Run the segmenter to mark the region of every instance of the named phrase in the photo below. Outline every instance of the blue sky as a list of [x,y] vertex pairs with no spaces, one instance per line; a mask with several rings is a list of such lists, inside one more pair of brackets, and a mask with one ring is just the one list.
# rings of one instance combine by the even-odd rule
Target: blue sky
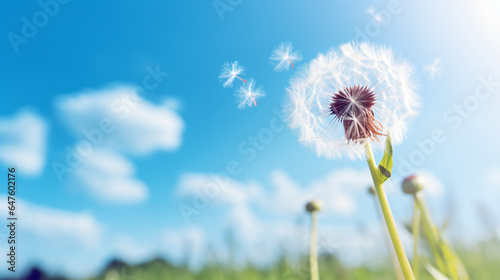
[[[449,234],[468,241],[481,239],[483,233],[460,234],[460,226],[478,222],[477,205],[481,204],[497,214],[500,182],[498,158],[499,96],[499,37],[498,5],[486,0],[457,3],[453,1],[388,1],[371,5],[369,1],[334,2],[330,1],[235,1],[222,13],[214,5],[231,1],[150,1],[146,3],[115,1],[69,1],[47,6],[51,15],[44,17],[44,4],[5,1],[0,4],[6,15],[1,18],[1,53],[0,76],[3,98],[0,107],[0,165],[4,168],[15,163],[19,169],[20,216],[27,224],[20,226],[20,268],[39,263],[50,270],[79,275],[94,273],[113,255],[140,262],[154,255],[164,255],[174,260],[182,259],[183,243],[193,243],[192,264],[198,264],[210,243],[224,260],[223,241],[231,227],[243,245],[258,241],[259,234],[268,233],[288,235],[299,217],[304,221],[304,214],[293,207],[280,207],[318,193],[330,195],[337,200],[322,219],[325,229],[351,228],[360,223],[376,227],[376,217],[365,193],[367,169],[363,161],[318,159],[312,151],[299,145],[295,133],[281,127],[274,111],[281,111],[286,87],[295,70],[275,72],[269,60],[273,48],[283,41],[291,41],[304,57],[299,66],[332,47],[354,40],[362,39],[389,46],[415,66],[423,108],[405,142],[395,148],[395,170],[390,197],[398,221],[409,219],[411,213],[410,200],[401,194],[397,186],[402,178],[415,170],[422,170],[436,191],[428,193],[435,215],[443,218],[452,199],[455,225]],[[257,107],[238,111],[233,94],[236,88],[223,88],[218,76],[223,63],[235,60],[246,67],[246,77],[253,77],[266,94]],[[208,174],[223,171],[236,161],[241,169],[222,192],[186,224],[178,206],[192,204],[192,189],[211,182]],[[54,162],[64,163],[68,147],[73,148],[85,138],[81,131],[98,128],[100,120],[110,116],[116,126],[71,173],[65,173],[61,182],[53,168]],[[118,107],[138,104],[124,120],[108,104],[140,87],[143,98],[136,103],[119,103]],[[424,152],[417,143],[428,142],[437,128],[447,137],[420,160]],[[273,138],[260,150],[251,147],[250,140],[270,130]],[[432,79],[425,68],[437,60],[440,71]],[[23,30],[26,21],[45,21],[34,30]],[[480,101],[474,94],[478,87],[488,90],[489,96]],[[384,18],[379,24],[367,10],[370,6]],[[249,161],[242,149],[256,150],[255,157]],[[13,36],[25,36],[28,31],[28,38],[13,44]],[[401,169],[404,162],[412,162],[413,169]],[[242,247],[242,255],[253,253]]]

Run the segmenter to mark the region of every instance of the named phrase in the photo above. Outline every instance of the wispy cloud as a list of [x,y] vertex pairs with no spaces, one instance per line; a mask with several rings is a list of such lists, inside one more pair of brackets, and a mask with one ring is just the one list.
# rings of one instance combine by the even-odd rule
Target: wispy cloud
[[[26,201],[17,199],[17,215],[21,217],[22,231],[28,231],[45,239],[59,240],[63,239],[89,246],[98,244],[101,238],[103,227],[90,213],[84,212],[76,212],[57,209],[51,207],[38,205],[26,202]],[[0,196],[0,201],[5,201],[8,199],[4,196]]]
[[122,85],[96,90],[89,90],[61,97],[57,100],[56,104],[59,114],[72,133],[77,137],[78,141],[72,150],[67,151],[66,162],[54,162],[53,167],[60,181],[71,173],[73,185],[81,186],[94,196],[104,201],[132,203],[145,201],[149,195],[149,191],[145,184],[135,177],[135,164],[126,156],[133,155],[146,155],[158,151],[175,151],[181,146],[184,127],[184,122],[178,113],[179,102],[170,98],[165,98],[161,104],[155,104],[141,97],[140,89],[133,86]]
[[[120,86],[97,90],[93,90],[81,92],[60,98],[57,103],[57,107],[68,127],[81,139],[97,142],[99,146],[110,148],[128,154],[144,155],[159,150],[169,151],[178,149],[182,142],[182,134],[184,130],[184,122],[178,113],[173,109],[171,100],[166,98],[163,104],[155,104],[142,98],[137,88],[132,86]],[[107,123],[106,129],[101,129],[103,122]],[[102,138],[97,136],[102,134]]]
[[89,156],[82,161],[82,165],[75,170],[75,177],[80,185],[88,191],[93,196],[104,201],[133,203],[145,201],[149,195],[149,191],[145,184],[134,177],[135,169],[133,163],[123,156],[108,149],[99,149],[93,151]]
[[[331,172],[321,179],[310,183],[305,188],[297,183],[284,170],[275,170],[270,173],[270,183],[267,187],[259,182],[242,182],[229,179],[219,181],[220,189],[216,189],[214,175],[199,173],[187,173],[182,175],[177,186],[177,191],[180,196],[188,199],[196,197],[201,206],[199,210],[201,215],[213,215],[217,213],[225,213],[214,220],[219,221],[218,228],[230,230],[238,241],[240,254],[244,258],[258,264],[270,263],[278,257],[280,252],[291,250],[295,253],[305,251],[307,242],[307,234],[302,230],[306,225],[305,203],[312,198],[320,198],[328,202],[321,216],[327,219],[335,219],[339,217],[353,215],[358,209],[357,195],[368,197],[367,190],[371,180],[367,172],[349,169],[344,169]],[[336,243],[327,245],[334,249],[349,252],[349,246],[340,246]],[[341,236],[346,240],[351,232]],[[214,191],[209,193],[209,189]],[[265,217],[260,214],[265,213]],[[261,257],[266,254],[266,258]]]
[[[351,169],[344,169],[331,172],[321,179],[311,182],[306,187],[302,187],[295,183],[283,170],[277,170],[271,173],[271,180],[274,186],[270,200],[267,204],[273,206],[273,211],[279,212],[286,211],[297,214],[303,212],[303,206],[308,201],[315,198],[319,198],[330,202],[325,205],[325,211],[334,215],[352,215],[357,209],[357,205],[354,196],[360,194],[365,195],[368,186],[372,184],[368,172],[359,171]],[[290,201],[297,202],[291,205]]]
[[48,126],[45,120],[36,114],[28,111],[21,111],[9,118],[0,118],[0,162],[8,166],[13,166],[18,167],[17,172],[33,176],[38,175],[42,172],[45,165],[46,153],[47,131]]

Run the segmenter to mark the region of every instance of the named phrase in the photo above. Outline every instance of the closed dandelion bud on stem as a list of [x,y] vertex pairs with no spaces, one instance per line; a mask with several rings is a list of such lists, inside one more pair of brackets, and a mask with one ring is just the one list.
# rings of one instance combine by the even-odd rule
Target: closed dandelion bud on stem
[[322,201],[318,200],[312,200],[306,204],[306,211],[310,213],[311,220],[310,239],[310,280],[319,280],[318,256],[317,239],[317,214],[321,209],[323,205]]
[[402,189],[404,193],[414,195],[423,189],[424,185],[424,181],[422,177],[418,175],[412,175],[405,178],[402,183]]
[[376,195],[376,190],[374,186],[370,186],[368,189],[368,192],[372,195]]
[[316,212],[320,211],[323,206],[323,205],[322,201],[316,200],[315,200],[308,202],[306,205],[306,211],[312,213],[312,212]]

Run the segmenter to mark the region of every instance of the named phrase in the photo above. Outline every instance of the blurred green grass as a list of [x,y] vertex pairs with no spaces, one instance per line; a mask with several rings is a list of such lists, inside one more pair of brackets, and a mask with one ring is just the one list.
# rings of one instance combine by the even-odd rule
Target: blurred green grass
[[[131,266],[118,261],[111,262],[100,276],[87,280],[154,280],[158,279],[187,280],[223,280],[227,279],[234,280],[309,280],[308,259],[305,255],[299,263],[291,264],[285,256],[268,268],[259,268],[249,264],[243,267],[236,268],[223,264],[213,264],[207,265],[197,271],[192,271],[186,266],[174,266],[161,259],[156,259],[146,263]],[[467,268],[471,279],[476,280],[489,280],[500,279],[500,243],[498,239],[493,239],[476,245],[472,249],[457,246],[457,252]],[[388,258],[384,265],[374,268],[363,266],[349,268],[342,264],[337,256],[331,255],[322,255],[319,260],[320,272],[320,279],[325,280],[387,280],[396,279]],[[433,279],[422,266],[420,276],[421,280]],[[427,263],[424,258],[421,263]]]

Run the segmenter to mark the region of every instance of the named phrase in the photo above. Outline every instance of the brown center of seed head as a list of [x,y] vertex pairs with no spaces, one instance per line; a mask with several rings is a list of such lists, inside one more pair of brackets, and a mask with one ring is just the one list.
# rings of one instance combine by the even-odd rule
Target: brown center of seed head
[[343,123],[345,134],[347,141],[356,141],[368,138],[374,141],[378,141],[378,136],[382,136],[383,127],[375,118],[372,108],[375,104],[376,99],[374,91],[365,86],[353,86],[351,87],[347,87],[335,93],[332,97],[332,101],[329,106],[330,114],[335,116],[335,119]]

